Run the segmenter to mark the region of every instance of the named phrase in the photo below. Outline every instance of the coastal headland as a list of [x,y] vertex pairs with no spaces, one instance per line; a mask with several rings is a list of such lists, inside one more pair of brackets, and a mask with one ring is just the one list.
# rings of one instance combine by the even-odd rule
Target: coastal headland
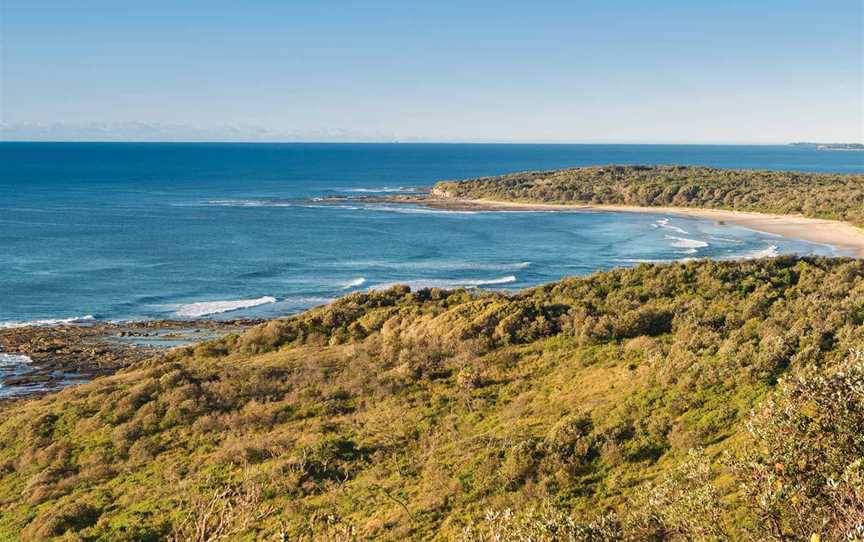
[[29,356],[37,371],[18,385],[46,387],[29,397],[0,403],[0,540],[189,540],[226,532],[225,540],[512,540],[537,531],[582,541],[655,540],[857,540],[864,508],[864,365],[864,260],[861,255],[863,177],[609,166],[438,184],[426,194],[374,200],[454,209],[565,212],[605,211],[658,213],[705,218],[844,247],[859,258],[799,256],[734,260],[700,259],[613,269],[559,280],[517,292],[396,286],[357,292],[299,314],[262,322],[159,321],[0,329],[0,350]]
[[[442,181],[415,194],[343,196],[316,199],[322,203],[350,200],[426,206],[443,210],[549,212],[618,212],[659,214],[705,219],[783,236],[834,246],[850,257],[864,257],[864,175],[819,174],[792,172],[737,170],[682,166],[606,166],[522,173],[457,181]],[[19,397],[30,393],[49,391],[109,374],[175,346],[198,342],[229,332],[238,332],[260,322],[256,320],[215,321],[154,320],[128,323],[89,322],[85,325],[36,326],[0,328],[0,352],[27,357],[27,365],[5,374],[4,385],[19,390],[5,397]]]
[[413,203],[451,210],[594,212],[602,211],[664,214],[714,220],[765,232],[834,246],[855,257],[864,258],[864,176],[760,170],[736,170],[689,166],[668,166],[609,165],[548,171],[527,172],[458,181],[441,181],[424,194],[416,196],[395,196],[382,199],[398,203]]

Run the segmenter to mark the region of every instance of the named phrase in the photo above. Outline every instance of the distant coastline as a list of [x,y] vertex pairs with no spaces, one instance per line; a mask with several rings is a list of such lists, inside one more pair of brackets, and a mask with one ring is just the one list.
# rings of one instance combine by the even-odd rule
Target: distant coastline
[[803,142],[790,143],[791,146],[808,148],[812,148],[817,150],[834,151],[850,151],[857,152],[864,151],[864,144],[860,143],[825,143]]

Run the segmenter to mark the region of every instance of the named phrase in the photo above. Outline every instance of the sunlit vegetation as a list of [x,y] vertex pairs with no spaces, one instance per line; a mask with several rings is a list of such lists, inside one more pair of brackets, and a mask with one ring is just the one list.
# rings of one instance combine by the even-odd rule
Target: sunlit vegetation
[[577,168],[552,171],[519,173],[497,177],[489,177],[457,182],[449,181],[436,184],[434,194],[455,198],[529,202],[692,207],[802,215],[808,217],[842,220],[864,227],[864,175],[721,169],[704,167],[670,166],[612,166]]
[[864,535],[864,372],[855,354],[864,346],[864,262],[848,259],[780,258],[747,262],[694,262],[612,271],[563,281],[514,294],[393,288],[384,292],[355,293],[330,305],[141,363],[117,374],[43,398],[5,405],[0,423],[0,540],[463,540],[467,542],[503,540],[861,540]]

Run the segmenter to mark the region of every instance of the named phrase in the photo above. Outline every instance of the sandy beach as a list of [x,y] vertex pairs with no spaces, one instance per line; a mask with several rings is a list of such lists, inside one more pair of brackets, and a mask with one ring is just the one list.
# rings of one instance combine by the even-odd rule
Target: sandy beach
[[768,233],[834,246],[857,258],[864,258],[864,230],[845,222],[792,215],[780,215],[752,212],[674,207],[647,207],[616,205],[579,205],[506,202],[478,199],[468,200],[428,199],[423,202],[433,207],[453,209],[519,211],[545,211],[574,212],[597,211],[665,214],[695,218],[707,219],[748,228]]

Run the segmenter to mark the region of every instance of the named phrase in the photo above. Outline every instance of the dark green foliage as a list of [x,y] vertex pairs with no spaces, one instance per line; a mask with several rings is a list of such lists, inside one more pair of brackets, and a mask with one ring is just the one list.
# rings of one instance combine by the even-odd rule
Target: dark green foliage
[[460,181],[448,181],[437,183],[432,195],[449,198],[531,202],[708,208],[790,214],[847,221],[864,227],[864,176],[773,171],[739,170],[681,166],[610,166],[578,168],[554,171],[530,172]]
[[850,353],[864,348],[864,262],[859,260],[787,257],[743,262],[698,261],[661,266],[647,265],[566,280],[514,294],[398,288],[349,296],[330,305],[191,348],[182,348],[105,378],[38,399],[6,404],[0,419],[0,539],[152,540],[156,539],[291,540],[502,540],[501,536],[532,536],[534,540],[808,540],[813,533],[834,541],[856,532],[864,512],[862,371],[850,364]]

